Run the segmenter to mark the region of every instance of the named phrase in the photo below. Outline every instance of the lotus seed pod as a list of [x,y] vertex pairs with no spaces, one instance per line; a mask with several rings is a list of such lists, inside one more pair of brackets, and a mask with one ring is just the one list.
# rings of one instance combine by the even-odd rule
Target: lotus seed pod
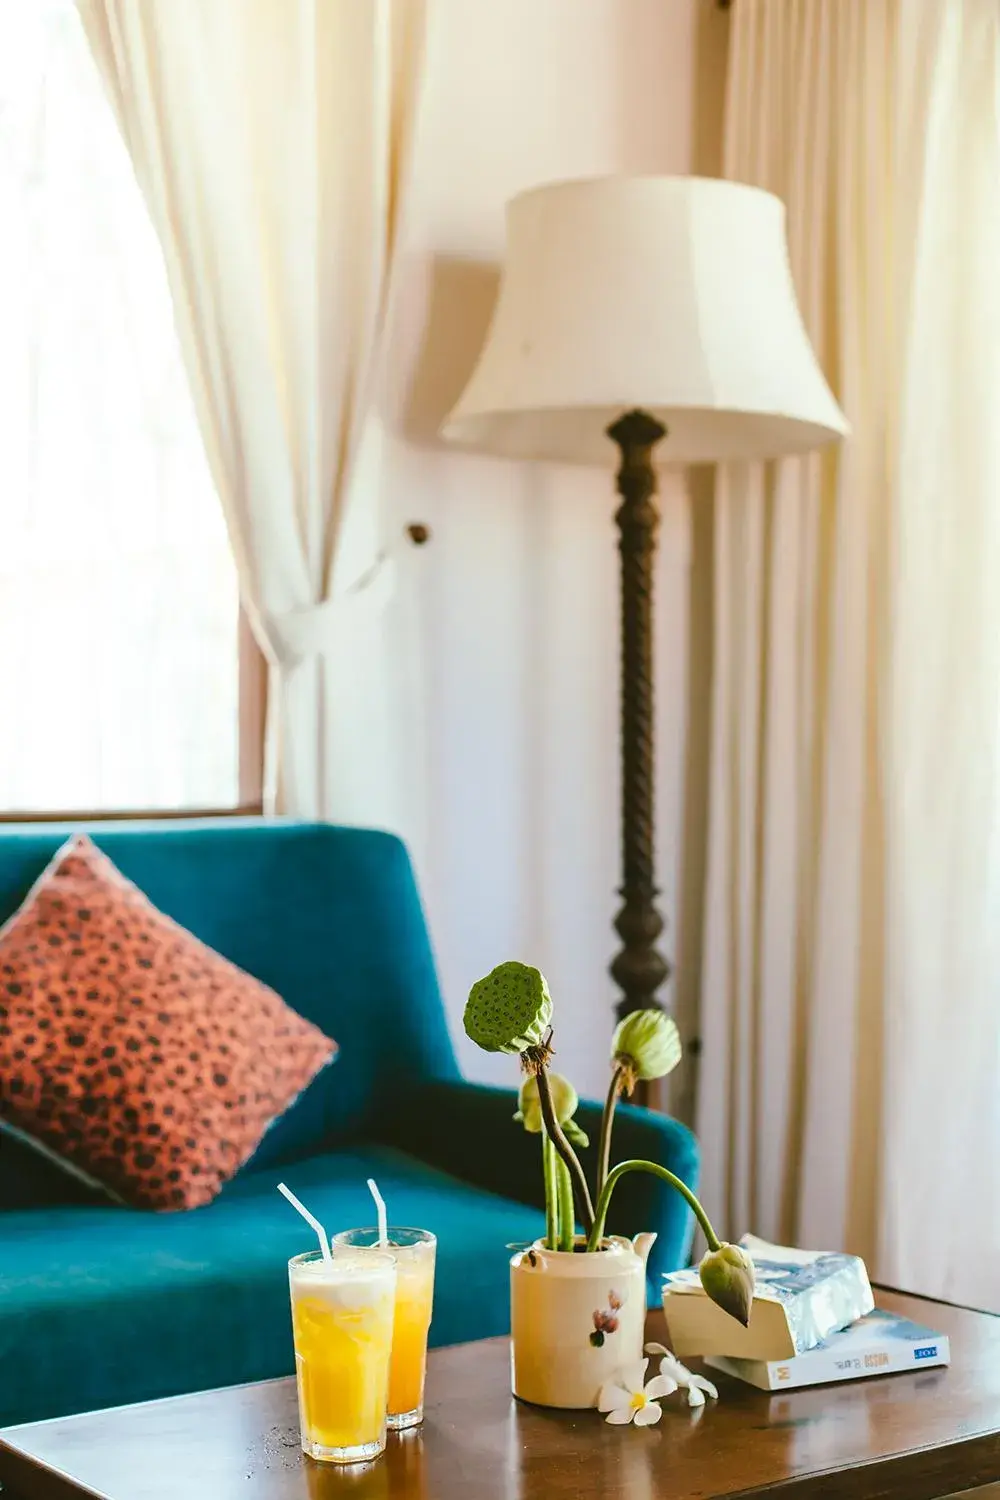
[[629,1069],[632,1080],[653,1080],[663,1077],[677,1065],[682,1055],[680,1038],[675,1022],[660,1009],[651,1008],[633,1012],[624,1018],[616,1028],[612,1041],[612,1063]]
[[544,976],[537,969],[511,960],[498,966],[471,988],[464,1015],[464,1027],[469,1038],[485,1051],[517,1054],[542,1044],[551,1021],[552,1003]]
[[745,1327],[749,1324],[755,1284],[755,1270],[751,1256],[743,1247],[723,1242],[717,1250],[707,1252],[699,1266],[700,1281],[709,1297]]
[[[543,1122],[537,1079],[534,1075],[524,1078],[519,1091],[518,1112],[514,1117],[530,1133],[541,1133]],[[570,1123],[579,1103],[577,1092],[571,1083],[561,1075],[549,1071],[548,1076],[554,1111],[559,1124],[565,1127]]]

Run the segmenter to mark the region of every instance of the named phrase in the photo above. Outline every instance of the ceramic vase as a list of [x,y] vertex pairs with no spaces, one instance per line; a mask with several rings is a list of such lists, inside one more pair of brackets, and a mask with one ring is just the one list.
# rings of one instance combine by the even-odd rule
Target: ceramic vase
[[631,1241],[614,1237],[605,1240],[602,1250],[592,1253],[549,1251],[541,1239],[513,1256],[510,1263],[512,1337],[512,1391],[518,1399],[544,1406],[569,1409],[594,1408],[602,1385],[642,1357],[646,1311],[646,1259],[656,1235],[644,1234]]

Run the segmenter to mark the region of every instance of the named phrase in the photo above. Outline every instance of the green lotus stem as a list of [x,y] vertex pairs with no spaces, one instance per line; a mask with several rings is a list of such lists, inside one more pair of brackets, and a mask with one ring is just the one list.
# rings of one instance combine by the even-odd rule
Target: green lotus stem
[[619,1063],[614,1069],[608,1091],[601,1122],[597,1162],[597,1171],[595,1189],[599,1198],[609,1174],[611,1141],[614,1116],[617,1103],[624,1089],[627,1077],[627,1069]]
[[559,1251],[572,1252],[575,1240],[575,1216],[572,1184],[568,1168],[553,1152],[558,1198],[559,1240],[558,1245]]
[[542,1136],[543,1167],[546,1219],[546,1246],[552,1250],[559,1248],[559,1197],[556,1172],[559,1164],[553,1145],[547,1133],[543,1129]]
[[543,1063],[534,1070],[538,1081],[539,1098],[544,1124],[556,1151],[568,1169],[571,1176],[573,1189],[578,1198],[581,1220],[587,1233],[591,1233],[594,1220],[594,1209],[587,1182],[582,1166],[560,1126],[554,1109],[547,1072]]
[[621,1163],[610,1173],[600,1193],[593,1222],[588,1234],[587,1252],[593,1252],[598,1249],[604,1234],[604,1226],[611,1197],[614,1189],[621,1177],[632,1171],[645,1171],[672,1185],[685,1199],[693,1211],[705,1235],[710,1253],[720,1248],[720,1242],[704,1210],[696,1196],[680,1178],[662,1166],[645,1160],[628,1160]]

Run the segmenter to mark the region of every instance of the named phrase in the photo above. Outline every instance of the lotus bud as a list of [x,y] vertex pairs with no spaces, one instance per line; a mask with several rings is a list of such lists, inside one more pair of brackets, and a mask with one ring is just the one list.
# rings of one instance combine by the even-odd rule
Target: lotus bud
[[658,1079],[670,1072],[680,1061],[682,1050],[679,1034],[675,1022],[658,1008],[637,1010],[625,1017],[617,1026],[612,1041],[612,1064],[625,1070],[625,1091],[631,1093],[636,1081]]
[[519,1054],[544,1046],[552,1015],[552,1002],[545,979],[539,970],[515,961],[500,964],[471,988],[464,1014],[464,1027],[469,1038],[485,1051]]
[[702,1285],[710,1298],[745,1327],[749,1325],[755,1284],[755,1270],[751,1256],[742,1246],[722,1242],[717,1250],[707,1252],[700,1263],[699,1274]]
[[[555,1115],[566,1136],[573,1144],[587,1146],[588,1138],[572,1118],[579,1104],[577,1092],[571,1083],[561,1075],[549,1071],[548,1076]],[[519,1091],[518,1110],[513,1118],[530,1133],[540,1133],[543,1127],[543,1121],[537,1079],[533,1074],[524,1080]]]

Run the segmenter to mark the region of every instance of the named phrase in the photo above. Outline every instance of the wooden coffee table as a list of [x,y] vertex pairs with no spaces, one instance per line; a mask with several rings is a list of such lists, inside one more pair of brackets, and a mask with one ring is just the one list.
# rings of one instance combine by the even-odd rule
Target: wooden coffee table
[[[1000,1480],[1000,1318],[880,1290],[877,1302],[946,1333],[952,1341],[953,1366],[769,1396],[719,1375],[721,1400],[696,1411],[667,1402],[659,1426],[647,1429],[610,1427],[595,1413],[561,1413],[519,1405],[508,1395],[508,1342],[498,1339],[436,1351],[429,1359],[427,1419],[421,1430],[393,1439],[384,1458],[362,1470],[339,1470],[305,1461],[299,1452],[295,1384],[287,1378],[7,1429],[0,1436],[0,1480],[5,1500],[80,1500],[81,1495],[121,1500],[434,1500],[702,1500],[748,1494],[823,1500],[925,1500],[988,1485]],[[663,1315],[652,1314],[649,1337],[664,1339]],[[9,1361],[2,1378],[16,1379],[16,1360]]]

